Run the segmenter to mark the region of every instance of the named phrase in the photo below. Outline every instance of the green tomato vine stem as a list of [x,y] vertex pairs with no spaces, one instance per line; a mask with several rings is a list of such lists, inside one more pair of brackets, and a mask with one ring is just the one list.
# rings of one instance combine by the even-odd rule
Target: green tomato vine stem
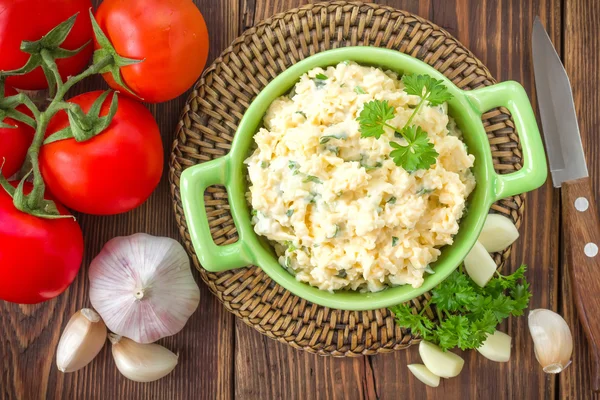
[[27,152],[27,159],[31,164],[33,175],[33,188],[27,200],[27,207],[30,209],[37,209],[41,207],[44,199],[45,185],[40,169],[39,162],[39,155],[40,149],[44,141],[46,130],[51,119],[58,111],[68,109],[75,113],[80,117],[80,121],[85,121],[85,115],[79,106],[75,104],[69,103],[63,101],[64,97],[71,88],[76,84],[86,78],[97,73],[104,68],[114,62],[113,56],[106,56],[90,66],[83,72],[75,76],[70,77],[67,81],[63,83],[61,78],[55,61],[49,53],[42,49],[41,53],[46,68],[52,72],[56,78],[57,84],[56,93],[49,106],[44,111],[40,111],[31,100],[25,94],[19,94],[18,100],[27,106],[32,112],[36,121],[35,128],[35,133],[31,144]]

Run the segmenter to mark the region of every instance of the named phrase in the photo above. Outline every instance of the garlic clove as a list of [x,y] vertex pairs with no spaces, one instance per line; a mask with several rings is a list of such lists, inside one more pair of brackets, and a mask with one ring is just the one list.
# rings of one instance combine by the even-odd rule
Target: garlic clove
[[497,362],[508,362],[511,354],[511,346],[512,338],[508,335],[499,331],[495,331],[492,335],[488,334],[487,338],[477,350],[481,354],[489,360]]
[[64,330],[58,343],[56,360],[58,369],[62,372],[68,373],[76,371],[84,367],[93,360],[101,350],[106,340],[107,334],[107,330],[106,326],[100,317],[94,310],[85,308],[76,313],[71,317]]
[[496,272],[497,265],[494,260],[481,243],[477,241],[467,256],[464,260],[464,266],[467,273],[474,282],[481,287],[484,287],[489,282]]
[[482,230],[478,239],[489,253],[503,251],[518,239],[519,233],[516,227],[511,220],[504,216],[499,214],[489,214],[487,217]]
[[462,370],[464,363],[464,359],[457,355],[449,351],[444,352],[441,348],[432,343],[422,340],[419,345],[419,353],[427,369],[436,375],[445,378],[449,378],[457,376]]
[[191,271],[189,257],[180,243],[170,238],[153,236],[139,233],[125,237],[116,237],[106,243],[102,250],[92,262],[89,269],[90,290],[89,294],[91,303],[104,320],[109,330],[121,336],[127,337],[139,343],[152,343],[164,337],[174,335],[182,329],[199,304],[200,292]]
[[438,387],[440,382],[440,377],[432,373],[425,365],[421,364],[409,364],[408,367],[412,374],[420,381],[428,386],[433,387]]
[[178,356],[164,347],[157,344],[143,344],[137,343],[130,339],[110,333],[108,336],[112,344],[112,352],[115,363],[120,372],[127,378],[133,381],[140,382],[151,382],[162,378],[169,374],[174,369],[178,362]]
[[535,309],[529,313],[528,320],[529,329],[534,343],[534,349],[536,358],[543,368],[544,372],[554,374],[559,373],[569,365],[573,349],[573,341],[570,329],[563,317],[553,311],[545,309]]

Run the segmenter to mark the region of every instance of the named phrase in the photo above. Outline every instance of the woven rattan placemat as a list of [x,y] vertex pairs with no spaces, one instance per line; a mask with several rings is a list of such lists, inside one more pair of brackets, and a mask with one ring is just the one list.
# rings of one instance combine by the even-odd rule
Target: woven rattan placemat
[[[443,29],[410,13],[382,6],[356,2],[334,1],[326,3],[309,5],[279,14],[258,24],[236,39],[204,73],[188,99],[179,122],[170,160],[170,180],[176,218],[184,243],[203,280],[229,311],[263,334],[294,347],[322,355],[345,356],[368,355],[407,348],[419,340],[394,324],[393,315],[385,309],[357,312],[328,309],[298,298],[272,281],[261,269],[254,266],[221,273],[210,273],[201,268],[192,246],[181,203],[179,183],[180,174],[185,168],[225,155],[228,151],[240,119],[255,96],[279,73],[296,62],[318,52],[339,47],[365,45],[391,48],[420,59],[434,67],[463,89],[473,89],[495,83],[486,67],[460,43]],[[508,173],[521,168],[521,154],[513,123],[507,110],[496,108],[483,116],[497,172]],[[221,187],[210,187],[205,194],[206,205],[214,240],[218,245],[237,241],[236,229],[230,215],[226,191]],[[494,205],[494,210],[510,217],[520,226],[524,203],[522,195],[506,199]],[[495,254],[496,263],[500,268],[510,253]],[[414,307],[420,310],[427,294],[412,301]]]

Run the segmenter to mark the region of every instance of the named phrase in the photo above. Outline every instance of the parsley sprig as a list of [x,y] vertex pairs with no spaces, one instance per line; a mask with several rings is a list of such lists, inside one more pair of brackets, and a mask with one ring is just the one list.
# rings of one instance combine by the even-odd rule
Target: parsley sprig
[[[528,284],[524,276],[526,266],[522,265],[513,274],[505,276],[498,273],[484,288],[480,287],[461,271],[456,271],[432,291],[432,297],[420,313],[415,314],[407,303],[389,308],[395,315],[398,325],[409,329],[413,332],[418,334],[424,339],[438,344],[444,350],[458,347],[463,350],[478,348],[485,341],[487,334],[493,333],[497,325],[510,316],[520,316],[527,307],[531,296]],[[435,306],[438,317],[438,321],[433,321],[422,314],[430,306]]]
[[404,83],[406,93],[420,97],[420,101],[406,123],[400,130],[386,122],[395,117],[395,108],[386,101],[374,100],[365,104],[357,120],[360,126],[361,138],[374,137],[378,139],[385,133],[384,127],[390,128],[406,141],[406,146],[394,141],[389,143],[394,149],[390,154],[396,165],[403,167],[406,171],[411,172],[421,169],[429,169],[436,161],[438,155],[428,137],[426,132],[419,127],[411,124],[425,102],[435,106],[450,100],[452,96],[448,91],[441,80],[437,80],[427,75],[404,75],[402,79]]

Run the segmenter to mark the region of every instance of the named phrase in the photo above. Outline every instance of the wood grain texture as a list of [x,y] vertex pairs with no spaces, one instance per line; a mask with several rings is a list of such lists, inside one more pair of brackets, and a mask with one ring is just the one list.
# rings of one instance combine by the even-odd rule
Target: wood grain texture
[[[600,181],[600,147],[598,133],[600,129],[600,119],[597,111],[600,104],[597,87],[600,76],[600,70],[597,66],[600,61],[600,4],[596,1],[565,0],[564,9],[563,40],[563,61],[571,82],[581,135],[592,186],[592,192],[595,196],[595,201],[599,201]],[[561,277],[567,284],[562,286],[560,312],[572,329],[575,343],[572,365],[560,374],[559,399],[600,399],[600,394],[592,394],[592,363],[591,350],[575,310],[569,275],[564,267],[561,271]]]
[[[568,273],[571,284],[572,299],[576,307],[580,323],[586,335],[588,345],[590,350],[588,356],[592,363],[591,376],[592,389],[596,392],[600,391],[600,317],[600,296],[593,296],[600,292],[600,255],[598,255],[598,245],[600,237],[600,228],[590,178],[582,178],[577,180],[562,183],[561,194],[562,206],[561,210],[563,219],[564,269]],[[584,209],[581,203],[577,208],[577,202],[583,199],[589,203]]]
[[[438,389],[426,388],[412,377],[405,366],[409,363],[420,362],[416,348],[385,355],[352,359],[340,359],[321,357],[298,351],[267,338],[231,317],[201,283],[201,306],[181,333],[160,343],[181,353],[181,362],[171,377],[151,384],[136,384],[121,377],[114,366],[108,345],[90,366],[74,374],[63,375],[55,369],[54,351],[61,332],[71,314],[90,303],[87,296],[87,266],[106,241],[115,236],[142,232],[179,238],[173,215],[166,173],[159,188],[143,206],[128,214],[112,217],[79,216],[86,240],[86,254],[81,273],[67,292],[55,300],[36,306],[21,306],[0,302],[0,399],[186,399],[190,398],[291,399],[335,399],[456,398],[523,399],[554,398],[591,399],[589,349],[570,300],[571,293],[564,274],[559,274],[560,250],[559,195],[549,184],[529,195],[520,240],[513,252],[509,266],[514,270],[522,261],[530,266],[528,275],[534,294],[530,307],[559,310],[573,329],[575,341],[574,363],[558,377],[543,374],[535,360],[525,318],[512,319],[501,328],[514,337],[513,357],[508,364],[493,363],[473,352],[465,354],[466,366],[459,378],[444,381]],[[572,82],[590,171],[598,171],[600,165],[598,132],[600,127],[597,83],[600,79],[600,4],[595,0],[381,0],[375,2],[407,10],[432,20],[458,38],[485,63],[498,80],[513,79],[523,84],[534,101],[530,44],[531,28],[535,16],[539,15],[558,49],[563,49],[564,61]],[[211,37],[210,62],[244,29],[272,14],[310,2],[302,0],[195,0],[205,17]],[[183,96],[169,103],[149,106],[160,126],[167,154],[170,148],[174,128],[185,100]],[[81,84],[73,93],[106,87],[101,78],[97,77]],[[600,174],[592,174],[593,193],[600,191]]]

